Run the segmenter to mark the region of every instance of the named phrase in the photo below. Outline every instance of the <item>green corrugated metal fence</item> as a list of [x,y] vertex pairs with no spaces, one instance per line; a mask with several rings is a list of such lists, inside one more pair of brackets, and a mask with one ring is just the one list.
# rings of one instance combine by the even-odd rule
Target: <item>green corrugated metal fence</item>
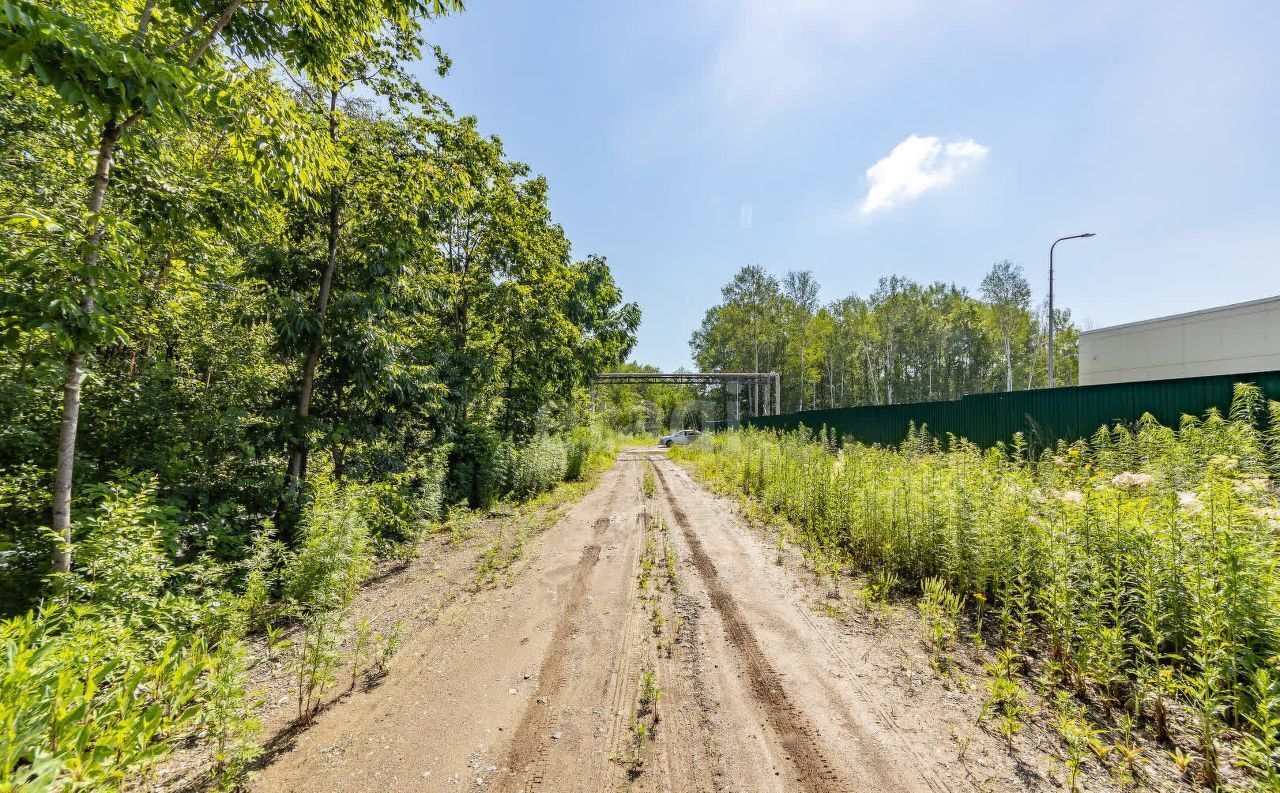
[[1230,405],[1235,383],[1255,383],[1269,399],[1280,400],[1280,371],[973,395],[950,401],[815,410],[748,419],[743,423],[760,428],[794,429],[802,425],[813,430],[824,427],[864,443],[896,444],[905,439],[910,425],[926,425],[932,436],[944,438],[950,433],[986,447],[1011,440],[1014,434],[1021,431],[1034,448],[1043,448],[1062,438],[1069,441],[1092,435],[1101,425],[1135,421],[1149,411],[1162,425],[1177,426],[1183,414],[1201,416],[1214,406],[1225,414]]

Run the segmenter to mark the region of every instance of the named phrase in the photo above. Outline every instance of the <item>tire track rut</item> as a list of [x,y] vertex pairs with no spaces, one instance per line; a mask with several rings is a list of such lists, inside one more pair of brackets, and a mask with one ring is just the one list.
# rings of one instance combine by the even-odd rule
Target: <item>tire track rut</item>
[[[597,518],[593,526],[591,542],[583,548],[561,617],[553,634],[548,652],[540,669],[535,701],[526,711],[514,734],[506,765],[507,770],[492,788],[496,791],[526,791],[539,789],[546,782],[543,772],[550,747],[548,736],[555,731],[558,716],[551,700],[567,683],[568,673],[565,662],[565,647],[578,627],[581,605],[601,553],[600,541],[610,522],[608,515]],[[619,488],[615,487],[607,503],[614,503]]]
[[718,573],[683,509],[676,500],[660,465],[653,465],[654,470],[665,499],[690,549],[694,566],[702,577],[713,606],[719,615],[730,643],[739,653],[751,691],[761,707],[771,727],[780,738],[784,752],[791,761],[797,774],[797,780],[805,790],[815,793],[838,793],[851,789],[838,776],[824,753],[817,732],[790,700],[781,684],[781,677],[762,652],[753,632],[740,613],[734,600],[721,581]]

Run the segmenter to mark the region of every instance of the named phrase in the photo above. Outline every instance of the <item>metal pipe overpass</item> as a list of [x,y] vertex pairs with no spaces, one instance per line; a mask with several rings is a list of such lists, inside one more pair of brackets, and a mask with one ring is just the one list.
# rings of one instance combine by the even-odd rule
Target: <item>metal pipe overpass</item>
[[[771,401],[772,412],[766,404],[762,414],[780,415],[781,397],[780,375],[775,372],[683,372],[667,373],[645,372],[611,372],[596,374],[595,385],[650,384],[696,385],[719,385],[726,386],[731,382],[740,384],[755,383],[763,385],[766,402]],[[770,383],[772,387],[772,400],[768,400]]]

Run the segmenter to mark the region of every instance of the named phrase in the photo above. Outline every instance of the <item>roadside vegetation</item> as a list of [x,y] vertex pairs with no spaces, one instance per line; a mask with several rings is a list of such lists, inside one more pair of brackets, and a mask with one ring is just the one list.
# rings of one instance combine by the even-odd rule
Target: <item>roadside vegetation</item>
[[986,717],[1010,741],[1029,714],[1023,686],[1034,686],[1049,704],[1051,722],[1065,746],[1060,759],[1073,788],[1084,760],[1094,757],[1123,782],[1138,782],[1155,761],[1207,786],[1275,790],[1280,779],[1280,526],[1280,403],[1266,404],[1253,386],[1239,385],[1229,415],[1186,416],[1179,428],[1162,427],[1148,417],[1134,426],[1103,427],[1090,440],[1061,444],[1032,460],[1019,438],[1008,447],[983,450],[955,437],[943,441],[917,431],[897,449],[838,443],[823,433],[729,432],[670,452],[715,486],[772,512],[818,575],[861,574],[868,604],[875,609],[891,595],[918,597],[924,641],[944,674],[953,644],[964,637],[989,652]]
[[431,20],[462,9],[455,0],[392,0],[376,3],[0,0],[0,414],[0,746],[0,790],[112,789],[139,780],[175,743],[194,738],[217,746],[211,783],[234,787],[257,752],[247,646],[263,636],[271,654],[294,664],[299,723],[313,719],[344,663],[363,679],[379,677],[400,642],[395,630],[374,631],[349,614],[354,593],[378,563],[413,556],[423,533],[460,511],[533,498],[566,480],[579,480],[612,456],[612,439],[588,424],[588,385],[596,372],[624,361],[633,343],[639,309],[624,302],[603,257],[576,258],[548,206],[548,185],[469,117],[456,115],[408,66],[426,55],[442,79],[451,61],[424,37]]
[[[195,739],[212,745],[213,764],[207,779],[216,787],[235,787],[260,752],[255,693],[247,685],[253,664],[282,661],[291,671],[296,690],[297,726],[306,726],[333,695],[343,673],[350,676],[350,687],[375,682],[384,674],[401,640],[397,626],[379,633],[351,610],[353,598],[381,557],[407,558],[423,532],[443,529],[439,502],[426,505],[401,546],[375,543],[380,512],[376,486],[338,485],[329,474],[312,476],[293,545],[279,542],[266,527],[240,562],[180,561],[167,552],[164,538],[177,531],[171,511],[158,504],[153,479],[113,487],[90,517],[73,572],[56,577],[42,607],[0,624],[5,661],[0,674],[0,778],[17,789],[104,789],[139,781],[179,742]],[[551,491],[564,475],[573,444],[549,439],[529,454],[521,476],[534,476],[539,488],[519,491],[527,497]],[[478,586],[493,582],[519,556],[526,528],[481,554],[475,576]],[[595,433],[578,477],[607,466],[615,449],[604,434]],[[457,522],[472,520],[463,505],[450,516]],[[251,654],[250,638],[264,653],[262,658]]]

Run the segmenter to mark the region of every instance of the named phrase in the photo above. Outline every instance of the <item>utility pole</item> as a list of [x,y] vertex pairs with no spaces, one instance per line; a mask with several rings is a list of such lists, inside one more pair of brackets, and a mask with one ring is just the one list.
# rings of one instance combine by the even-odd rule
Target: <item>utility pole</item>
[[1048,388],[1055,387],[1054,367],[1055,339],[1054,294],[1054,249],[1058,243],[1066,240],[1096,237],[1095,233],[1090,232],[1058,238],[1051,246],[1049,257],[1048,337]]

